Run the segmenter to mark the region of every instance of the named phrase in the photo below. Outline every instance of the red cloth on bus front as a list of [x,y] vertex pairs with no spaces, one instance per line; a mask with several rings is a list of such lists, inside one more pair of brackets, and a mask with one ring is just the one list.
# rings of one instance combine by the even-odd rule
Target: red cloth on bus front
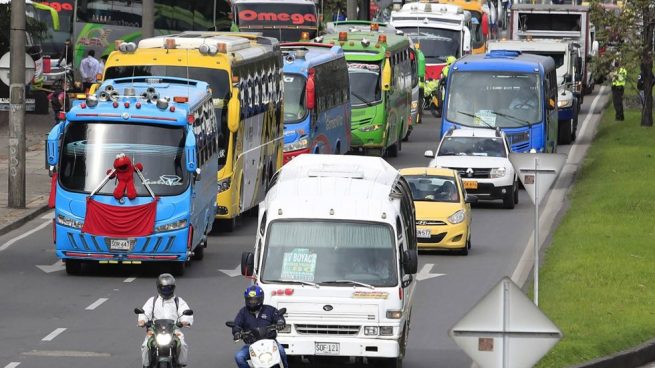
[[59,173],[55,172],[52,177],[51,182],[51,190],[49,195],[48,206],[50,208],[55,208],[56,200],[56,190],[57,186],[58,174]]
[[95,235],[117,237],[132,237],[147,236],[153,233],[156,214],[156,207],[157,201],[156,197],[151,203],[134,206],[117,206],[101,203],[89,198],[87,201],[87,206],[85,220],[82,229],[83,232]]

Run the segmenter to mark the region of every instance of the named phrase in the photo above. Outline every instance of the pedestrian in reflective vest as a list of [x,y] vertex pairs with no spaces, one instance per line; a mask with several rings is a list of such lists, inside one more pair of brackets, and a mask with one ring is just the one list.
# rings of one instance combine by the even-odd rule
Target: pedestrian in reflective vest
[[612,88],[611,86],[612,92],[613,104],[615,111],[615,119],[618,121],[624,121],[623,100],[624,88],[626,81],[627,71],[615,60],[612,65],[613,69],[610,73]]

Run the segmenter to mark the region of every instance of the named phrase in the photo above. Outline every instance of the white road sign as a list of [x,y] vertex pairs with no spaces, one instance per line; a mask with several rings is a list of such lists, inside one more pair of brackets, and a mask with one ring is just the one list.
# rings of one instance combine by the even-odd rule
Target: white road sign
[[461,349],[482,368],[528,368],[533,366],[561,339],[562,334],[555,324],[525,296],[518,286],[512,282],[510,278],[505,277],[488,292],[450,331],[450,336]]
[[509,158],[515,169],[532,202],[535,203],[535,198],[540,203],[558,176],[568,157],[564,154],[536,153],[511,153]]

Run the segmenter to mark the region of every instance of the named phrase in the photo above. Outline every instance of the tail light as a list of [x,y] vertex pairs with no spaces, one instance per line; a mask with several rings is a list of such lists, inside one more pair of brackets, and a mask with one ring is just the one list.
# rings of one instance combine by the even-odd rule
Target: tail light
[[315,80],[314,82],[315,73],[314,69],[310,69],[309,74],[306,85],[306,92],[305,96],[306,100],[306,108],[309,110],[313,110],[315,107]]

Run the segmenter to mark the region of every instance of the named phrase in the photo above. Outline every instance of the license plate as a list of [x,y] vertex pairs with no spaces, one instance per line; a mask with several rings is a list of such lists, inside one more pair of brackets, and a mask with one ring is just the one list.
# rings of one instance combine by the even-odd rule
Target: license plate
[[464,181],[464,188],[467,189],[477,189],[478,187],[478,182],[476,181]]
[[115,251],[127,251],[131,250],[134,240],[130,239],[111,239],[110,244],[110,250]]
[[417,237],[422,238],[430,238],[431,236],[431,230],[429,229],[417,229]]
[[340,345],[339,343],[330,343],[316,342],[315,345],[315,354],[318,355],[339,355]]

